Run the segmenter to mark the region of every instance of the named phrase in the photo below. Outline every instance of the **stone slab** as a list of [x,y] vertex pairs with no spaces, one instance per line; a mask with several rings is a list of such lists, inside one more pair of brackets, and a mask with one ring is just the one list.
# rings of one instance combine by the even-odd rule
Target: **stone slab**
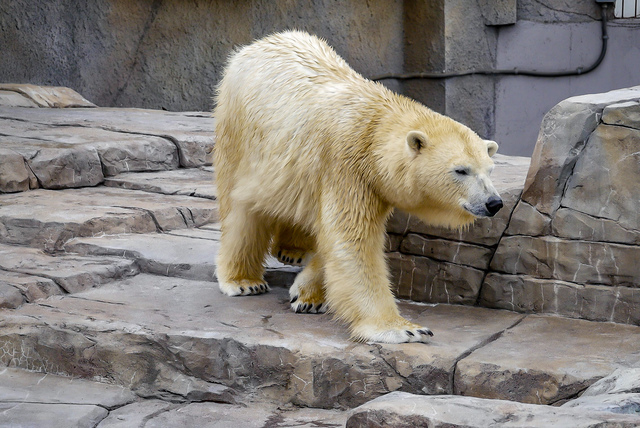
[[640,129],[633,129],[623,126],[599,125],[590,136],[576,163],[568,180],[561,201],[561,206],[596,217],[612,221],[631,232],[640,230],[640,215],[638,208],[640,201],[640,186],[629,185],[640,181],[640,170],[637,166],[640,162]]
[[0,150],[0,193],[8,193],[25,191],[37,187],[37,182],[33,183],[31,179],[33,175],[27,166],[24,157],[16,151],[2,147]]
[[192,403],[174,404],[152,400],[146,400],[139,403],[135,403],[114,411],[99,424],[97,428],[126,428],[139,426],[160,428],[181,426],[188,427],[217,428],[240,427],[255,428],[272,427],[293,427],[308,428],[323,427],[332,428],[343,427],[347,417],[346,412],[316,409],[279,409],[265,404],[253,403],[246,406],[236,406],[214,403]]
[[640,393],[640,368],[636,367],[635,368],[617,369],[612,373],[590,386],[582,395],[582,397],[602,395],[603,394],[639,393]]
[[553,235],[560,237],[566,238],[600,242],[605,242],[640,245],[640,230],[626,228],[617,221],[596,217],[570,209],[560,207],[556,213],[552,222]]
[[0,334],[0,364],[56,373],[93,378],[107,378],[146,397],[167,397],[177,376],[187,376],[232,388],[240,394],[247,394],[276,402],[323,408],[353,407],[393,390],[404,390],[417,393],[445,393],[452,390],[451,380],[456,362],[471,350],[482,346],[523,317],[509,312],[469,307],[440,305],[433,307],[402,302],[399,309],[407,318],[431,328],[436,333],[430,344],[377,345],[360,344],[349,341],[346,328],[333,321],[326,315],[302,315],[291,312],[287,290],[277,287],[265,295],[231,299],[220,293],[216,283],[154,276],[142,274],[83,293],[47,299],[46,304],[29,304],[4,315]]
[[38,107],[38,105],[34,102],[28,98],[14,91],[0,90],[0,106],[9,107]]
[[563,408],[574,408],[581,411],[590,411],[609,412],[617,414],[628,414],[636,416],[640,426],[640,393],[621,393],[619,394],[610,394],[582,397],[570,401],[562,405]]
[[640,288],[618,287],[591,285],[584,285],[558,280],[537,278],[526,275],[509,275],[492,272],[486,276],[481,289],[478,303],[485,307],[504,309],[527,313],[550,313],[568,317],[599,321],[617,322],[634,325],[640,325],[640,314],[637,309],[640,305]]
[[217,205],[210,200],[181,196],[168,196],[139,191],[100,187],[94,188],[72,189],[56,191],[38,189],[30,192],[0,195],[0,242],[18,245],[27,245],[48,250],[60,250],[66,241],[74,237],[126,233],[145,233],[198,226],[217,220]]
[[[26,153],[30,151],[47,149],[52,152],[75,148],[77,152],[84,149],[96,151],[102,164],[101,168],[105,176],[112,176],[122,172],[137,171],[152,171],[174,169],[178,167],[179,163],[178,151],[174,143],[165,138],[153,136],[110,131],[98,128],[91,128],[83,126],[55,126],[8,119],[0,119],[0,126],[3,135],[2,146]],[[10,137],[23,137],[15,143]]]
[[83,97],[78,93],[72,89],[65,87],[43,86],[28,84],[17,84],[1,83],[0,90],[16,92],[25,96],[40,107],[64,108],[75,107],[95,107],[95,105]]
[[19,290],[27,302],[33,302],[39,299],[50,297],[48,296],[64,294],[64,292],[52,279],[16,272],[0,270],[0,282],[2,283],[9,284]]
[[617,125],[635,129],[640,129],[640,101],[630,101],[628,102],[616,103],[605,107],[603,112],[602,121],[603,123],[611,125]]
[[640,247],[633,245],[563,239],[551,236],[536,237],[520,236],[509,236],[502,239],[491,262],[491,270],[511,274],[523,274],[545,279],[556,279],[581,284],[592,284],[638,288],[640,282],[640,266],[637,262],[640,258]]
[[640,87],[612,91],[601,94],[593,94],[573,97],[561,102],[551,109],[544,118],[541,127],[539,136],[532,157],[530,170],[527,176],[522,199],[542,213],[550,216],[559,208],[567,182],[589,136],[597,127],[605,107],[611,104],[640,100]]
[[[146,234],[106,236],[91,238],[77,238],[70,241],[65,245],[65,250],[83,255],[115,256],[134,260],[143,272],[159,275],[206,281],[215,280],[215,259],[219,248],[220,230],[189,229],[171,232],[164,234]],[[290,286],[301,268],[284,265],[272,257],[267,257],[265,278],[271,286]]]
[[0,402],[0,426],[16,428],[93,428],[108,415],[108,411],[100,406],[92,405],[72,405],[28,403],[20,402],[16,403]]
[[215,142],[214,129],[214,121],[209,113],[180,113],[157,110],[150,110],[126,108],[109,108],[41,109],[37,109],[0,107],[0,118],[13,119],[48,125],[81,126],[134,134],[158,136],[171,140],[178,148],[180,159],[180,165],[184,167],[197,167],[211,163],[210,153]]
[[[0,279],[3,271],[7,271],[33,275],[37,277],[47,278],[55,282],[58,287],[69,293],[73,293],[101,285],[108,282],[130,276],[136,275],[139,271],[134,261],[120,258],[98,257],[85,257],[74,255],[60,255],[55,257],[48,255],[37,249],[11,246],[0,244]],[[51,287],[55,294],[56,289]]]
[[420,302],[437,303],[466,304],[474,305],[478,297],[485,273],[484,271],[467,266],[446,262],[438,261],[425,257],[407,255],[400,253],[391,253],[387,256],[393,290],[398,298],[404,298]]
[[514,400],[525,403],[542,404],[554,403],[573,397],[593,383],[618,368],[638,367],[640,363],[640,327],[610,323],[593,322],[549,316],[530,315],[516,326],[508,330],[493,342],[475,351],[458,363],[454,381],[456,394],[485,398]]
[[112,177],[106,178],[105,185],[111,187],[116,187],[126,189],[141,190],[149,192],[171,195],[182,195],[200,197],[210,199],[217,199],[217,189],[214,182],[213,167],[202,167],[200,168],[188,168],[169,171],[142,173],[125,173]]
[[488,268],[493,253],[493,249],[459,241],[455,241],[433,238],[428,238],[417,234],[409,233],[402,241],[400,248],[401,253],[423,256],[441,261],[468,266],[484,270]]
[[49,189],[59,189],[95,186],[101,183],[104,179],[100,157],[95,147],[87,147],[57,144],[35,139],[18,136],[0,136],[0,145],[9,148],[23,157],[30,170],[37,178],[38,186]]
[[449,396],[425,397],[399,392],[395,392],[374,400],[352,411],[346,424],[346,428],[370,428],[387,427],[408,428],[413,427],[448,428],[525,427],[536,428],[563,427],[582,428],[619,427],[631,428],[639,425],[640,416],[621,415],[610,413],[518,403],[509,401],[480,399],[471,397]]
[[136,401],[137,397],[129,390],[121,386],[75,378],[58,376],[52,374],[31,372],[24,370],[4,367],[0,369],[0,402],[24,402],[44,404],[58,404],[97,405],[106,409],[113,409]]

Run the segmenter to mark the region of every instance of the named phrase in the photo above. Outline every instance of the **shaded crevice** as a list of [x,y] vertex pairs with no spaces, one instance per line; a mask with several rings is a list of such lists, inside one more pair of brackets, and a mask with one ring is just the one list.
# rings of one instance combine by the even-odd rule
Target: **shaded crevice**
[[522,191],[516,201],[513,207],[506,222],[505,227],[500,236],[496,245],[491,247],[492,251],[488,264],[481,281],[474,306],[479,306],[480,301],[484,284],[487,276],[494,271],[491,267],[493,260],[502,240],[507,234],[512,218],[518,206],[522,201]]
[[455,361],[450,371],[451,372],[450,379],[451,393],[454,395],[460,395],[458,390],[456,392],[455,383],[455,377],[457,370],[458,363],[470,355],[477,350],[482,348],[494,342],[500,338],[506,332],[514,328],[522,322],[529,315],[522,315],[512,324],[506,328],[491,335],[482,341],[478,344],[470,348],[466,351],[461,354]]
[[133,61],[129,69],[124,82],[117,90],[112,100],[111,105],[117,105],[118,100],[124,92],[127,89],[135,71],[141,62],[141,53],[142,47],[147,38],[152,26],[156,19],[162,4],[162,0],[154,0],[150,7],[150,11],[145,22],[135,48],[133,55]]

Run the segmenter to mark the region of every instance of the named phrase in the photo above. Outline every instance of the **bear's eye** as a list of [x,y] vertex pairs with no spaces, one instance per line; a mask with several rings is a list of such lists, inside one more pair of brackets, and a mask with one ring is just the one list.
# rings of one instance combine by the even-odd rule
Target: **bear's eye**
[[465,176],[469,175],[469,169],[464,167],[459,167],[455,169],[455,173],[460,176]]

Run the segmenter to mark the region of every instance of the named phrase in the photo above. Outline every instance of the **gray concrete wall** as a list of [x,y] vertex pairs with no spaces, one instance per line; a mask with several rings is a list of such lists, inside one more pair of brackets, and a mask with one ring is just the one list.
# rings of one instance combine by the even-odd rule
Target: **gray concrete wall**
[[[303,29],[326,38],[352,66],[367,77],[386,73],[459,71],[477,69],[509,68],[553,70],[589,65],[597,56],[600,48],[599,9],[594,0],[373,0],[369,1],[293,0],[107,0],[83,2],[75,0],[4,0],[0,2],[0,82],[69,86],[100,106],[140,107],[173,110],[211,110],[213,92],[230,50],[272,32],[290,28]],[[383,81],[387,85],[470,126],[483,137],[497,139],[502,154],[531,155],[543,115],[560,100],[571,96],[632,86],[640,83],[640,20],[614,20],[610,25],[609,51],[601,68],[586,76],[545,79],[522,77],[471,76],[440,80]]]
[[329,0],[252,0],[240,1],[218,0],[109,0],[93,1],[59,0],[42,1],[24,0],[3,0],[0,4],[0,82],[24,83],[69,86],[100,106],[118,106],[160,108],[171,110],[211,110],[211,98],[228,54],[232,49],[269,33],[290,28],[303,29],[326,38],[355,69],[368,76],[386,71],[401,71],[403,63],[403,9],[401,0],[337,2]]
[[[601,65],[591,73],[582,76],[555,78],[540,78],[505,76],[497,79],[495,89],[495,129],[494,138],[501,143],[501,153],[530,156],[537,140],[542,118],[557,103],[571,96],[604,92],[640,84],[640,21],[636,20],[636,26],[628,26],[628,20],[615,20],[608,26],[609,40],[607,54]],[[499,35],[496,64],[497,68],[532,68],[540,70],[554,70],[573,69],[592,64],[600,53],[601,35],[600,22],[564,23],[546,23],[522,20],[512,27],[502,29]]]

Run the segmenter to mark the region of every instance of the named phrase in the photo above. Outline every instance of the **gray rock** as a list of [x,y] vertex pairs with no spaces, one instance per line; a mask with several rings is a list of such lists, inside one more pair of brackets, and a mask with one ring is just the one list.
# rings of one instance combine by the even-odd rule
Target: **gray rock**
[[446,262],[441,262],[424,257],[411,256],[400,253],[391,253],[387,256],[391,275],[391,280],[396,296],[421,302],[438,303],[475,304],[484,276],[484,271],[470,267]]
[[0,280],[0,308],[7,308],[11,309],[16,308],[22,305],[26,300],[18,288],[10,284]]
[[575,428],[598,427],[635,427],[640,420],[638,417],[627,415],[614,415],[609,413],[518,403],[509,401],[480,399],[471,397],[448,396],[426,397],[399,392],[395,392],[374,400],[353,410],[346,424],[346,428],[370,428],[379,427],[410,428],[420,426],[438,428],[471,428],[500,427],[571,427]]
[[622,228],[634,231],[640,230],[640,215],[637,202],[640,201],[640,187],[629,184],[640,182],[640,170],[638,166],[640,155],[638,144],[640,137],[640,131],[621,126],[600,125],[595,129],[574,168],[572,174],[567,183],[565,192],[561,202],[563,206],[591,216],[614,221]]
[[640,245],[640,230],[636,230],[623,227],[618,221],[596,217],[570,209],[564,208],[560,208],[554,216],[552,224],[553,234],[560,237],[590,241],[597,241],[627,244]]
[[95,148],[51,143],[34,139],[15,136],[0,136],[0,142],[4,147],[9,148],[20,155],[26,160],[28,167],[37,178],[39,187],[50,189],[74,188],[99,185],[104,179],[100,158]]
[[11,107],[39,107],[36,103],[32,101],[28,98],[16,92],[4,90],[0,90],[0,106]]
[[[6,140],[4,145],[28,154],[30,149],[35,150],[47,149],[51,152],[57,152],[64,153],[68,149],[97,151],[102,165],[102,172],[107,176],[112,176],[122,172],[137,171],[151,171],[173,169],[177,168],[179,163],[176,145],[167,139],[160,137],[108,131],[100,128],[91,128],[83,126],[58,126],[6,119],[0,119],[0,123]],[[9,137],[20,137],[19,143],[13,143]],[[80,170],[79,174],[88,174],[89,171]]]
[[26,191],[30,189],[32,172],[31,174],[26,165],[23,156],[15,151],[4,148],[0,148],[0,193],[5,193]]
[[575,408],[581,411],[589,411],[610,412],[620,414],[628,414],[637,416],[640,425],[640,393],[620,393],[618,394],[611,394],[582,397],[572,400],[562,405],[563,408]]
[[216,403],[198,403],[172,404],[155,400],[146,400],[141,402],[128,405],[113,412],[99,424],[97,428],[127,428],[135,426],[156,427],[160,428],[180,426],[209,428],[252,427],[260,428],[270,426],[312,428],[321,426],[327,428],[344,426],[347,416],[346,412],[315,409],[284,409],[276,408],[272,405],[257,403],[251,403],[246,406],[234,406]]
[[628,101],[630,102],[616,103],[605,107],[603,112],[602,121],[603,123],[611,125],[618,125],[636,129],[640,129],[640,102],[636,101]]
[[0,269],[7,271],[29,274],[53,280],[59,287],[69,293],[73,293],[101,285],[108,282],[137,274],[139,270],[131,260],[104,257],[100,258],[69,255],[62,255],[55,257],[50,256],[37,249],[9,246],[0,244]]
[[637,344],[640,340],[640,328],[628,325],[572,320],[558,317],[530,315],[517,325],[507,330],[494,341],[476,350],[458,363],[454,380],[456,394],[486,398],[503,399],[536,404],[550,404],[572,397],[599,379],[607,375],[617,368],[637,365]]
[[137,397],[129,390],[121,386],[102,383],[76,378],[57,376],[52,374],[31,372],[13,368],[2,368],[0,372],[0,402],[24,402],[46,404],[70,404],[87,405],[91,404],[98,405],[107,409],[113,409],[134,402]]
[[592,284],[635,287],[640,277],[640,267],[635,261],[640,260],[640,247],[628,245],[600,242],[569,240],[549,236],[539,237],[516,236],[503,238],[497,250],[491,263],[491,268],[496,271],[512,274],[525,274],[540,278],[561,280],[581,284]]
[[143,173],[123,173],[105,180],[105,186],[127,189],[139,190],[170,195],[182,195],[199,197],[211,199],[216,199],[217,191],[214,181],[213,169],[210,167],[204,167],[200,168],[187,168],[170,171]]
[[18,245],[28,245],[49,250],[60,250],[66,241],[74,237],[127,233],[145,233],[198,226],[217,220],[217,206],[213,201],[183,196],[168,196],[145,192],[101,187],[95,188],[71,189],[60,191],[38,190],[17,194],[0,195],[0,242]]
[[540,212],[529,204],[521,200],[520,200],[516,206],[510,219],[508,227],[506,231],[506,235],[516,235],[541,236],[550,234],[551,230],[551,218],[548,216]]
[[530,170],[527,177],[522,198],[526,202],[535,207],[539,212],[549,215],[553,214],[559,207],[567,181],[580,154],[584,148],[589,135],[596,129],[603,110],[608,104],[640,99],[640,91],[637,87],[609,92],[605,94],[588,95],[570,98],[561,102],[549,111],[543,120],[540,132],[532,158]]
[[[131,234],[90,238],[79,238],[69,241],[65,246],[66,251],[86,255],[117,256],[135,261],[143,272],[159,275],[206,281],[215,280],[215,260],[219,247],[220,230],[190,229],[162,234]],[[272,257],[267,257],[265,278],[271,286],[290,286],[301,268],[283,265]]]
[[214,120],[207,113],[181,113],[153,110],[114,108],[78,108],[70,110],[13,108],[0,107],[0,116],[9,119],[13,119],[48,125],[75,126],[81,126],[131,134],[162,137],[172,141],[178,149],[180,160],[180,165],[184,167],[197,167],[211,163],[210,153],[215,142],[214,129]]
[[73,107],[95,107],[95,105],[87,100],[75,91],[66,87],[42,86],[27,84],[15,84],[1,83],[0,90],[16,92],[25,96],[40,107],[66,108]]
[[550,313],[569,317],[600,321],[608,321],[636,325],[640,324],[640,315],[636,309],[640,303],[640,293],[636,288],[589,285],[582,285],[564,281],[543,279],[533,277],[525,275],[505,275],[492,272],[487,275],[483,283],[479,299],[479,304],[486,307],[510,310],[520,312]]
[[402,241],[400,251],[405,254],[409,254],[429,257],[431,259],[469,266],[479,269],[487,269],[493,253],[492,249],[472,244],[468,244],[460,241],[453,241],[441,239],[430,239],[417,234],[409,233]]
[[616,370],[609,375],[601,379],[585,390],[581,397],[595,396],[605,394],[640,393],[640,368],[621,368]]
[[42,427],[53,428],[93,428],[108,415],[108,411],[100,406],[92,405],[72,405],[28,403],[19,402],[17,403],[10,403],[0,402],[0,425],[15,428],[38,428]]
[[216,283],[152,276],[143,274],[82,293],[48,300],[45,305],[25,305],[5,316],[0,334],[0,364],[75,376],[107,378],[117,384],[132,388],[143,397],[184,398],[183,382],[173,382],[183,376],[193,377],[210,384],[221,384],[243,394],[275,402],[327,408],[356,406],[391,391],[400,389],[417,393],[444,393],[452,391],[451,381],[456,361],[514,324],[521,316],[510,312],[458,306],[429,307],[401,302],[400,311],[409,319],[431,328],[436,333],[430,344],[375,345],[359,344],[349,341],[346,328],[337,325],[328,316],[295,314],[290,310],[287,290],[277,287],[265,295],[242,298],[229,298],[220,293]]
[[[52,279],[15,272],[11,272],[2,270],[4,271],[0,271],[0,283],[5,283],[10,285],[19,290],[28,303],[55,295],[63,294],[64,292]],[[20,252],[20,247],[14,250]]]

